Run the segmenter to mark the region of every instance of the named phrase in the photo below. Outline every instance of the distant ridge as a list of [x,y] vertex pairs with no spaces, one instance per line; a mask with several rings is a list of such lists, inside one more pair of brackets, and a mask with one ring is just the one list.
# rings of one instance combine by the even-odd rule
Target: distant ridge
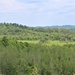
[[75,25],[64,25],[60,26],[56,25],[54,26],[45,26],[45,28],[60,28],[71,29],[75,29]]
[[37,28],[43,28],[41,27],[46,28],[61,28],[70,29],[72,29],[70,30],[75,29],[75,25],[66,25],[58,26],[60,25],[55,25],[53,26],[37,26]]

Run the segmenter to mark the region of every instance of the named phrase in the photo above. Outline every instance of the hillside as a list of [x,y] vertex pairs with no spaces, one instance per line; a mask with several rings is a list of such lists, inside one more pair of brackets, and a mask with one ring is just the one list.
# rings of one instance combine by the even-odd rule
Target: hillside
[[[0,75],[74,75],[75,73],[75,33],[68,29],[58,28],[42,28],[44,27],[36,28],[21,25],[14,23],[1,23],[0,26]],[[39,43],[30,43],[25,41],[39,41]],[[48,44],[50,45],[47,45]]]
[[64,40],[70,41],[74,41],[75,40],[75,36],[74,32],[70,31],[72,30],[61,28],[46,28],[42,27],[38,28],[37,27],[33,28],[35,27],[30,27],[21,25],[14,23],[0,23],[0,37],[1,37],[5,36],[11,39],[24,40],[43,40],[41,39],[48,40],[57,40],[66,41]]
[[24,42],[25,43],[15,41],[13,40],[7,40],[4,36],[0,42],[0,75],[74,75],[75,71],[75,60],[74,62],[75,58],[75,44],[69,44],[71,45],[67,44],[62,46],[57,45],[55,46],[56,45],[51,46],[41,45],[40,43],[38,44],[32,44]]
[[[54,25],[52,26],[44,26],[44,28],[60,28],[71,29],[69,30],[75,29],[75,25],[64,25],[60,26],[58,25]],[[39,26],[39,28],[40,28],[40,27]]]

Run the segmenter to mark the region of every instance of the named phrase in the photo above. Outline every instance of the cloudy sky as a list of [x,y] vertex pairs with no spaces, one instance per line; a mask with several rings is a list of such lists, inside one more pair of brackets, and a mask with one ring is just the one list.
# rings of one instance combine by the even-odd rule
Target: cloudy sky
[[59,25],[75,25],[75,0],[0,0],[0,22],[6,22],[17,23],[29,26],[44,26]]

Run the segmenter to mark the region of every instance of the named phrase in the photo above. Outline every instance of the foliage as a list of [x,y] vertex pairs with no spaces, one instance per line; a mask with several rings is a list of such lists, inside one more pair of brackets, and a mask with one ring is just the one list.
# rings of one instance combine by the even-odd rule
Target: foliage
[[[72,32],[71,30],[59,28],[37,28],[29,27],[21,25],[14,23],[0,23],[0,75],[74,75],[75,73],[75,43],[74,45],[75,37],[75,32]],[[70,43],[73,42],[73,44]],[[23,41],[26,40],[28,41]],[[18,40],[20,41],[17,41]]]
[[3,37],[1,41],[2,41],[2,44],[6,47],[8,45],[8,41],[7,37]]
[[40,40],[41,42],[42,39],[47,40],[54,40],[67,41],[65,42],[70,41],[75,41],[75,33],[74,35],[75,32],[72,31],[68,29],[56,28],[47,28],[39,27],[41,28],[34,27],[36,28],[30,27],[26,27],[28,26],[24,25],[13,23],[0,23],[0,37],[4,37],[5,36],[10,39],[23,40]]
[[4,46],[2,41],[0,41],[0,74],[5,75],[73,75],[75,72],[75,44],[66,44],[62,46],[57,45],[55,46],[56,45],[48,46],[39,44],[41,43],[37,44],[28,43],[24,42],[26,43],[15,41],[17,40],[9,40],[8,38],[9,43],[8,41],[9,46],[8,44],[6,47]]

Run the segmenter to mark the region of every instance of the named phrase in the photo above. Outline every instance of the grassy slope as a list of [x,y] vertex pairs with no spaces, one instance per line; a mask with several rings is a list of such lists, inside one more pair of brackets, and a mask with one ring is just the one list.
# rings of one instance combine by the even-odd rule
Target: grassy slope
[[65,42],[57,41],[52,41],[50,40],[45,44],[50,46],[53,45],[58,45],[62,46],[66,44],[75,44],[75,42],[67,42],[63,41]]
[[28,40],[16,40],[19,42],[26,42],[35,44],[39,43],[39,40],[30,40],[32,41]]
[[[46,43],[39,43],[41,44],[50,46],[54,45],[58,45],[62,46],[66,44],[75,44],[75,42],[67,42],[63,41],[65,42],[57,41],[48,40]],[[37,40],[30,40],[32,41],[28,40],[16,40],[19,42],[23,42],[23,43],[25,42],[30,43],[37,44],[41,41]]]

